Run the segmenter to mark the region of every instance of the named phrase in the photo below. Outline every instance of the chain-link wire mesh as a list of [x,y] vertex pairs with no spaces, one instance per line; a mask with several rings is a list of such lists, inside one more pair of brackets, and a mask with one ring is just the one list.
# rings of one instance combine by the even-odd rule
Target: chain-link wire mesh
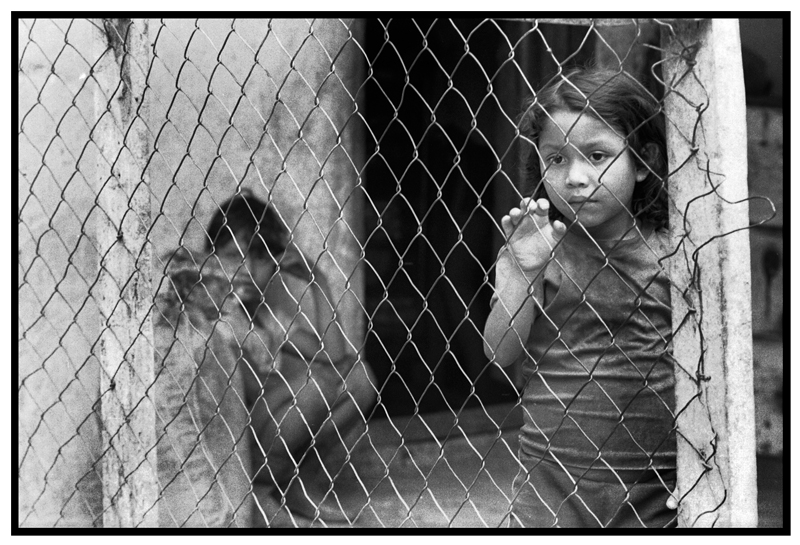
[[[19,20],[19,451],[19,526],[502,526],[523,522],[518,512],[543,512],[549,526],[630,524],[673,523],[681,511],[683,524],[727,524],[718,516],[735,494],[715,448],[728,440],[714,412],[727,403],[724,376],[707,376],[707,358],[747,358],[748,338],[721,355],[709,347],[717,324],[748,313],[749,303],[730,299],[719,309],[700,280],[720,273],[719,241],[746,241],[747,196],[726,189],[745,173],[721,171],[710,148],[716,87],[727,75],[696,67],[701,41],[690,41],[681,21],[429,20],[36,20]],[[529,284],[539,307],[538,340],[516,339],[524,353],[504,368],[483,333],[501,291],[502,257],[514,235],[500,220],[525,198],[554,186],[559,168],[571,160],[609,182],[599,190],[628,224],[621,238],[645,241],[636,259],[645,260],[653,278],[632,277],[619,243],[588,236],[580,247],[556,240],[551,265]],[[580,109],[536,104],[542,87],[574,86],[567,69],[589,63],[638,88],[667,128],[660,166],[654,167],[648,142],[635,149],[641,124],[627,128],[599,111],[599,91],[577,90],[586,102]],[[670,234],[657,237],[613,188],[613,171],[627,160],[662,189]],[[600,160],[580,144],[586,122],[621,146]],[[640,353],[624,352],[638,334],[655,345]],[[665,512],[661,503],[674,491],[681,510]],[[545,154],[542,133],[561,141]],[[746,431],[753,399],[741,401]],[[562,206],[590,215],[592,204]],[[531,176],[530,159],[548,183]],[[543,194],[559,209],[559,192]]]

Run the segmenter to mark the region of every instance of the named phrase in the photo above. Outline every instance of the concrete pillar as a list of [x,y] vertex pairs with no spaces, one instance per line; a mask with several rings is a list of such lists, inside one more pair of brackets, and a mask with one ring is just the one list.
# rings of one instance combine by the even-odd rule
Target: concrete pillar
[[757,523],[749,236],[745,102],[738,23],[734,18],[693,21],[675,20],[661,30],[664,55],[665,107],[669,160],[670,225],[675,252],[669,259],[673,309],[674,355],[681,368],[676,370],[679,522],[683,527],[756,527]]
[[96,125],[92,137],[98,148],[96,178],[98,212],[94,240],[100,256],[97,284],[93,294],[98,306],[101,329],[94,351],[100,365],[100,416],[101,420],[103,493],[103,527],[153,527],[158,525],[157,499],[159,495],[156,453],[155,405],[149,394],[155,380],[152,323],[151,246],[148,240],[150,224],[150,195],[145,167],[150,153],[150,139],[143,110],[143,98],[150,59],[149,25],[146,19],[97,19],[95,44],[100,50],[99,61],[93,69],[97,85],[95,96]]

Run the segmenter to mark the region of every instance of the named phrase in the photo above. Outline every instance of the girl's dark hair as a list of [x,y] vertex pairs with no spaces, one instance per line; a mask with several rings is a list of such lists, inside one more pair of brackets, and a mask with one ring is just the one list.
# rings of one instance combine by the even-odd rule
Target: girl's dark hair
[[[666,228],[668,218],[666,145],[662,106],[644,87],[631,76],[622,72],[589,67],[572,69],[551,78],[541,91],[530,99],[520,121],[520,132],[534,143],[526,164],[527,178],[522,193],[538,198],[547,198],[543,182],[538,151],[538,139],[547,116],[559,110],[590,115],[606,123],[626,138],[628,147],[638,165],[644,165],[649,171],[647,178],[635,185],[632,200],[632,210],[634,215],[652,224],[658,229]],[[564,216],[552,205],[550,214],[552,219],[560,219]]]
[[[206,250],[210,252],[233,242],[235,236],[240,233],[248,242],[248,247],[243,250],[252,255],[260,257],[268,257],[267,247],[272,256],[277,256],[285,250],[289,236],[288,231],[276,213],[269,205],[248,192],[244,192],[233,197],[221,205],[217,210],[208,225],[207,229]],[[265,241],[266,247],[256,238],[257,233]]]

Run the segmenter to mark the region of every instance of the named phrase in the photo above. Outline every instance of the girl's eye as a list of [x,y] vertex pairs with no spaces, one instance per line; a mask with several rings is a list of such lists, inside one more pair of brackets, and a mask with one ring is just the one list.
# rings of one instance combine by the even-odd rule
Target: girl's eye
[[599,162],[605,159],[606,155],[605,153],[601,152],[593,152],[589,155],[589,159],[593,162]]
[[565,160],[566,159],[562,156],[560,155],[557,155],[550,157],[547,162],[550,164],[554,165],[558,165],[562,164]]

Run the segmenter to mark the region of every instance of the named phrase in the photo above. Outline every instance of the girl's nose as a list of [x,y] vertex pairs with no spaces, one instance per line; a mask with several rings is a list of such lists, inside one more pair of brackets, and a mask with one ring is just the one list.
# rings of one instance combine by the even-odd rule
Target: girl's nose
[[571,163],[567,180],[568,185],[574,187],[587,187],[591,182],[594,168],[585,161],[578,160]]

